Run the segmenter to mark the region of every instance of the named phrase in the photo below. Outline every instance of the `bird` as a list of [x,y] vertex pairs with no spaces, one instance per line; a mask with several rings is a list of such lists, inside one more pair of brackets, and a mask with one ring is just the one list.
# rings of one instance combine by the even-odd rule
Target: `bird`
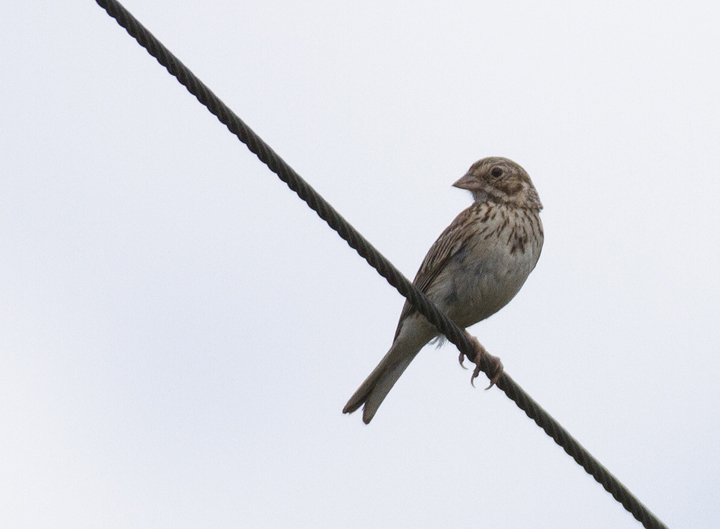
[[[486,157],[474,163],[453,186],[471,192],[474,202],[456,217],[430,248],[412,283],[461,328],[466,328],[493,315],[502,308],[517,294],[536,265],[543,247],[544,233],[539,214],[543,207],[538,194],[527,172],[518,164],[505,157]],[[432,340],[444,340],[435,327],[406,300],[401,313],[392,345],[380,362],[345,405],[342,413],[352,413],[363,406],[363,423],[369,424],[388,393],[421,349]],[[473,338],[478,354],[473,379],[479,374],[479,354],[487,354],[477,340]],[[489,357],[496,362],[491,385],[502,375],[502,364],[494,357]]]

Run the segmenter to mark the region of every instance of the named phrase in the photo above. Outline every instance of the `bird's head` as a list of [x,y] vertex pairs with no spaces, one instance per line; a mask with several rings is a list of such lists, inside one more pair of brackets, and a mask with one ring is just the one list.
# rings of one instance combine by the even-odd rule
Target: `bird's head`
[[528,174],[521,166],[506,158],[498,157],[489,157],[480,160],[473,164],[465,175],[452,185],[452,186],[471,191],[476,202],[489,201],[505,203],[515,207],[541,210],[542,206],[537,192]]

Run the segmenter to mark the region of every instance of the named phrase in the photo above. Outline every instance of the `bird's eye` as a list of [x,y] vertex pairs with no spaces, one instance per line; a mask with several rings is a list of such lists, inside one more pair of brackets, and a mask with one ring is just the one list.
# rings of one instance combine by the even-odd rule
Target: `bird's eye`
[[503,171],[500,167],[496,167],[492,169],[491,174],[493,177],[497,178],[503,175]]

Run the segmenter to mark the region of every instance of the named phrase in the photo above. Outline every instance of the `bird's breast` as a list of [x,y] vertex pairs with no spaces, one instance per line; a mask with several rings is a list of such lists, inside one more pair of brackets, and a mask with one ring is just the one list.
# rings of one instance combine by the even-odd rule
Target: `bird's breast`
[[431,296],[458,325],[466,327],[484,319],[495,313],[508,303],[518,292],[535,266],[540,255],[543,241],[542,226],[537,212],[500,207],[492,220],[488,217],[480,218],[473,227],[473,234],[458,252],[451,258],[433,286]]

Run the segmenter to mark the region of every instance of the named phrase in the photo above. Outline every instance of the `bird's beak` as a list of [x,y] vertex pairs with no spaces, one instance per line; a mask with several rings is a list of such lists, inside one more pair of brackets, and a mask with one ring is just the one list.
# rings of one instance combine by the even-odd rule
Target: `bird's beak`
[[477,180],[476,176],[470,173],[467,173],[461,178],[453,184],[453,188],[454,187],[471,191],[477,187]]

